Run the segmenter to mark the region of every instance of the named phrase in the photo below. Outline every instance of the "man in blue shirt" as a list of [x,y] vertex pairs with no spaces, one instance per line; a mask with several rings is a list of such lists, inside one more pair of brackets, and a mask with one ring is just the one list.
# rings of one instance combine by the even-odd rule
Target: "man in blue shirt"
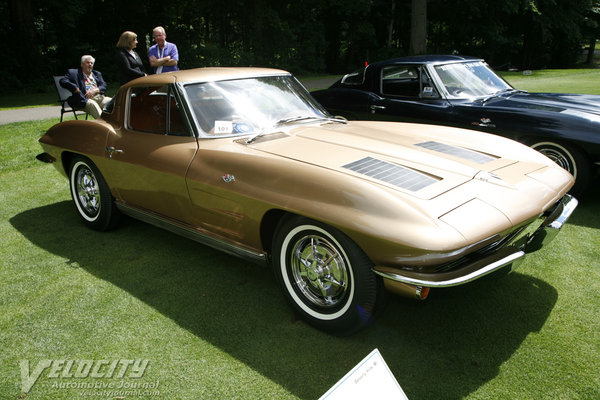
[[177,64],[179,59],[177,46],[174,44],[166,41],[166,32],[162,26],[158,26],[153,29],[153,34],[156,44],[150,47],[148,54],[150,64],[156,74],[160,74],[160,73],[178,70]]

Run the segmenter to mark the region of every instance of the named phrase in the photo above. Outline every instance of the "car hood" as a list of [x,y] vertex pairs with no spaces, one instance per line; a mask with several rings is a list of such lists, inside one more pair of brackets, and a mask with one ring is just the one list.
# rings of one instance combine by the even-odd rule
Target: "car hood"
[[552,113],[558,113],[575,117],[580,117],[593,121],[600,122],[600,96],[595,95],[575,94],[545,93],[519,93],[506,97],[502,96],[489,100],[485,105],[490,107],[507,108],[532,111],[538,111]]
[[[347,124],[330,124],[294,128],[261,137],[250,145],[255,150],[290,159],[338,173],[340,182],[345,180],[349,186],[357,178],[396,193],[404,202],[413,204],[435,220],[448,212],[454,226],[461,225],[459,221],[464,212],[481,212],[485,209],[497,219],[502,221],[498,225],[509,227],[539,213],[565,193],[572,184],[572,177],[547,158],[527,147],[504,138],[463,129],[417,124],[354,121]],[[472,205],[459,212],[455,211],[468,203]]]

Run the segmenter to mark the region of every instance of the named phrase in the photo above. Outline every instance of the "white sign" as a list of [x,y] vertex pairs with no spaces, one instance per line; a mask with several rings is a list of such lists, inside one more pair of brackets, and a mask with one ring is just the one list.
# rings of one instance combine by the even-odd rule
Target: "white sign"
[[216,122],[215,120],[214,133],[217,134],[229,134],[233,133],[233,125],[232,121],[221,121],[217,120]]
[[319,400],[353,400],[374,399],[381,400],[385,399],[396,400],[408,400],[405,394],[377,349],[375,349],[321,397]]

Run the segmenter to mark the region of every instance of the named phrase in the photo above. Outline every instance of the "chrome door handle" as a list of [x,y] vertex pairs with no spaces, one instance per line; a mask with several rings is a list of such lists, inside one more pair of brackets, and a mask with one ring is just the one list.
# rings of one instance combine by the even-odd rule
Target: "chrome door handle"
[[108,158],[112,158],[113,153],[123,153],[123,150],[117,149],[115,147],[109,146],[111,147],[106,147],[106,149],[105,149],[108,156]]
[[382,111],[386,109],[386,107],[385,106],[371,105],[370,108],[372,114],[374,114],[377,110]]

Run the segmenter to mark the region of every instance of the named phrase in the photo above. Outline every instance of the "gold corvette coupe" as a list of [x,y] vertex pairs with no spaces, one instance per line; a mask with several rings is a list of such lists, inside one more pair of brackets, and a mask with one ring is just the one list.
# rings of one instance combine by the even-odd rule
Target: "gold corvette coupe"
[[573,184],[573,176],[535,150],[499,136],[448,127],[402,123],[348,121],[330,116],[287,71],[253,68],[205,68],[143,77],[121,87],[98,121],[65,121],[50,128],[40,141],[44,151],[38,159],[52,164],[69,179],[74,206],[85,225],[104,231],[114,227],[123,213],[238,256],[271,265],[286,297],[302,319],[323,330],[339,334],[351,333],[369,323],[384,290],[424,300],[431,288],[461,285],[516,262],[552,239],[576,207],[577,200],[566,194]]

